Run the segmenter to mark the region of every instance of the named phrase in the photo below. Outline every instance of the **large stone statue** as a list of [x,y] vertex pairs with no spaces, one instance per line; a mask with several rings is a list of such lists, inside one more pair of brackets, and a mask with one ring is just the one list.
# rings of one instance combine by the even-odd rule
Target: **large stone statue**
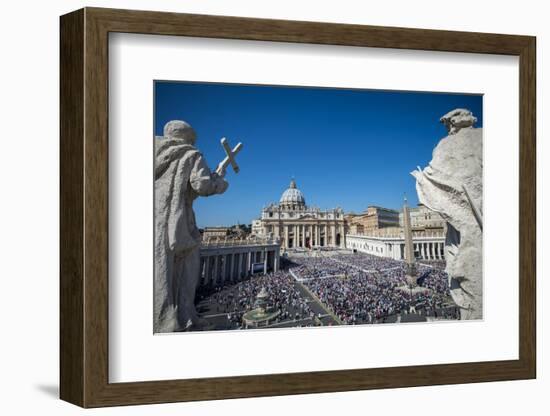
[[199,196],[206,196],[223,193],[229,185],[224,179],[225,166],[211,173],[202,154],[195,148],[196,134],[189,124],[177,120],[168,122],[164,128],[164,137],[155,137],[155,260],[154,295],[154,332],[170,332],[184,330],[199,326],[199,318],[194,305],[194,297],[200,274],[200,245],[201,237],[195,222],[195,218],[192,206],[194,200]]
[[452,297],[461,310],[461,319],[482,319],[482,272],[483,268],[482,249],[482,208],[483,200],[482,165],[482,129],[473,127],[477,120],[470,111],[463,109],[455,109],[439,119],[448,128],[448,136],[440,141],[434,150],[432,160],[426,168],[411,172],[416,179],[416,187],[420,203],[441,214],[447,223],[447,230],[445,246],[446,270],[449,276]]

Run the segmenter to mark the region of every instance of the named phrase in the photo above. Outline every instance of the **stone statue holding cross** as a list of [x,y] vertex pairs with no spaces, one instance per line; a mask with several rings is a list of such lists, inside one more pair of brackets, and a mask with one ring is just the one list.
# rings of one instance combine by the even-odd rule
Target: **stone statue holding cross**
[[167,123],[164,128],[164,136],[155,137],[155,167],[154,171],[155,191],[155,244],[154,309],[154,332],[171,332],[200,327],[204,324],[199,317],[194,304],[195,293],[200,277],[200,247],[201,237],[196,224],[192,204],[197,197],[225,193],[229,183],[224,179],[227,166],[231,164],[236,173],[239,169],[234,157],[243,146],[240,142],[232,151],[226,140],[222,138],[222,145],[227,155],[218,166],[215,172],[211,172],[203,156],[195,146],[196,134],[193,128],[184,121],[175,120]]

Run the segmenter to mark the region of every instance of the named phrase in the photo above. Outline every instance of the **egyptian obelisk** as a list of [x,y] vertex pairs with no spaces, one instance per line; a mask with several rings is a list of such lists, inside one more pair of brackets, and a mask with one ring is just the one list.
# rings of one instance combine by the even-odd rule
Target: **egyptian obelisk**
[[406,274],[409,285],[414,286],[416,285],[416,270],[414,252],[412,234],[410,214],[406,196],[404,197],[403,214],[403,226],[404,230],[405,250],[404,254],[406,265]]

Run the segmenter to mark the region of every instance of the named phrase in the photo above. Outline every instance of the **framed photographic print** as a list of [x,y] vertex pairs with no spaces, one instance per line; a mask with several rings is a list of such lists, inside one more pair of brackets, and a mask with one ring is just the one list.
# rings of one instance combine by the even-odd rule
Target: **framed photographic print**
[[61,16],[61,398],[84,407],[91,407],[522,379],[536,377],[535,290],[535,159],[535,37],[89,8]]

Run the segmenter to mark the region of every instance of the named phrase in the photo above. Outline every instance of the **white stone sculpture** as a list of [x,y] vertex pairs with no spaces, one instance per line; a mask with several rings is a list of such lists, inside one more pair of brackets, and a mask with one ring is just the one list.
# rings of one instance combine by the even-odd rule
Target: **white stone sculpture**
[[447,128],[450,135],[456,134],[460,129],[473,126],[477,122],[477,118],[473,116],[472,112],[466,109],[455,109],[446,114],[440,118],[440,122],[444,124]]
[[447,127],[449,135],[441,140],[434,150],[432,159],[426,168],[411,172],[416,179],[416,187],[420,203],[441,214],[447,223],[447,231],[445,247],[445,255],[447,264],[446,271],[449,276],[452,297],[461,310],[461,319],[481,319],[483,294],[482,287],[482,220],[483,201],[482,154],[482,128],[473,128],[477,120],[470,111],[463,109],[456,109],[443,116],[440,121]]
[[154,289],[154,332],[170,332],[184,330],[202,325],[194,305],[194,299],[200,272],[200,245],[201,237],[196,224],[192,205],[197,196],[206,196],[224,193],[229,184],[224,180],[225,170],[211,172],[202,154],[195,148],[196,134],[190,125],[183,121],[174,120],[167,123],[164,129],[164,137],[155,137],[155,266]]

